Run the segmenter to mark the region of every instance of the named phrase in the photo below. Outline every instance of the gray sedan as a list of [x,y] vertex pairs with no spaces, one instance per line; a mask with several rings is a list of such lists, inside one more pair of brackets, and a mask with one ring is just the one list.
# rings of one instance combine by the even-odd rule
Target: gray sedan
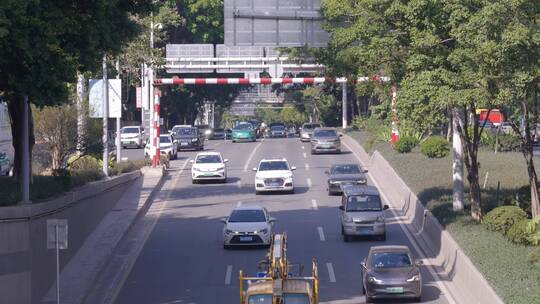
[[366,296],[366,302],[370,303],[377,299],[400,298],[413,300],[416,302],[421,302],[422,284],[422,279],[419,267],[422,263],[414,260],[408,247],[406,246],[375,246],[370,248],[368,256],[362,263],[363,292]]
[[341,134],[338,134],[334,129],[324,128],[315,129],[311,138],[311,154],[322,153],[327,152],[341,153],[341,139],[340,141]]
[[365,174],[369,171],[363,169],[360,165],[354,164],[335,164],[329,169],[331,170],[325,172],[328,176],[328,189],[328,194],[330,195],[339,194],[343,192],[341,186],[345,184],[365,184],[368,182]]

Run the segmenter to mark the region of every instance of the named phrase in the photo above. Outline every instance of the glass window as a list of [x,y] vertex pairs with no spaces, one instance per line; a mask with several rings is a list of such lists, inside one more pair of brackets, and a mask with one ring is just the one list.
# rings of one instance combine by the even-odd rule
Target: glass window
[[272,125],[271,130],[281,131],[285,130],[285,127],[281,125],[275,125],[277,126],[273,126]]
[[138,134],[140,129],[137,127],[132,127],[128,128],[125,128],[121,129],[121,133],[124,134]]
[[236,130],[250,130],[254,127],[251,124],[247,123],[241,123],[243,124],[239,124],[233,129]]
[[273,299],[272,298],[273,296],[269,294],[263,294],[259,295],[253,295],[249,296],[248,303],[251,304],[272,304]]
[[287,162],[283,161],[268,161],[266,162],[261,162],[259,167],[259,171],[263,171],[282,170],[289,170],[289,166],[288,166]]
[[308,304],[310,303],[308,294],[296,293],[285,293],[284,296],[284,304]]
[[160,143],[171,143],[171,138],[168,136],[160,136]]
[[266,218],[263,210],[254,210],[234,210],[231,214],[228,221],[231,222],[266,222]]
[[337,137],[337,132],[336,134],[335,130],[319,130],[315,132],[314,132],[313,136],[316,137]]
[[173,130],[171,130],[177,134],[177,135],[184,136],[196,135],[197,128],[188,128],[176,127],[178,128],[173,128]]
[[360,167],[357,165],[337,165],[333,167],[332,166],[331,174],[357,174],[361,173]]
[[197,157],[196,163],[221,163],[221,157],[218,155],[201,155]]
[[371,211],[382,211],[382,205],[379,196],[373,195],[360,195],[356,196],[352,196],[348,199],[346,211],[352,212]]
[[373,268],[400,268],[411,267],[412,263],[409,254],[406,252],[374,252],[371,257],[372,263]]

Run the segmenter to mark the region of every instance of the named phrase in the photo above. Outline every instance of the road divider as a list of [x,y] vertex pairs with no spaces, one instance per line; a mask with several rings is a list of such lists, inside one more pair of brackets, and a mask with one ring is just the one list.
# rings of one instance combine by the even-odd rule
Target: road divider
[[310,178],[306,178],[308,179],[306,180],[308,188],[311,188],[312,186],[312,182]]

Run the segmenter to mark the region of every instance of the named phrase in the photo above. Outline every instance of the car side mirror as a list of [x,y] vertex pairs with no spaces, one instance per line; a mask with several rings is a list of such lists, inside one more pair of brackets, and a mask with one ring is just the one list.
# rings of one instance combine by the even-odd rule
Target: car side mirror
[[364,259],[360,264],[362,267],[363,268],[365,269],[366,267],[366,262]]
[[292,166],[291,169],[291,171],[293,171],[297,169],[295,166]]
[[225,224],[227,223],[227,218],[224,218],[220,219],[221,222]]
[[383,210],[385,210],[389,209],[389,206],[388,205],[384,205],[383,208]]
[[223,161],[224,163],[228,163],[230,161],[228,159],[224,159]]
[[416,260],[415,263],[415,265],[419,267],[423,265],[423,261],[419,260]]
[[342,205],[338,207],[340,210],[344,211],[344,206]]
[[252,168],[252,171],[257,172],[257,168]]
[[272,218],[269,218],[268,222],[272,224],[274,224],[276,221],[276,219],[271,217]]
[[339,134],[339,137],[343,137],[343,134]]
[[362,172],[364,173],[368,173],[368,170],[367,169]]

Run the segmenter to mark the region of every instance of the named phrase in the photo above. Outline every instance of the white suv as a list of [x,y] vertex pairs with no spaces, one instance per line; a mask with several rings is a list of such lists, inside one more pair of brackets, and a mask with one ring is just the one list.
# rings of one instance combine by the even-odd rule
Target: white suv
[[120,139],[121,145],[124,149],[128,147],[129,146],[139,148],[144,145],[145,142],[143,138],[145,133],[143,127],[139,126],[130,126],[128,127],[123,127],[120,131]]
[[291,193],[294,193],[294,188],[293,175],[292,171],[296,170],[296,167],[290,166],[287,160],[284,158],[282,159],[265,159],[261,160],[258,167],[253,169],[253,171],[257,172],[255,176],[255,188],[256,194],[260,194],[261,192],[278,191],[283,191]]

